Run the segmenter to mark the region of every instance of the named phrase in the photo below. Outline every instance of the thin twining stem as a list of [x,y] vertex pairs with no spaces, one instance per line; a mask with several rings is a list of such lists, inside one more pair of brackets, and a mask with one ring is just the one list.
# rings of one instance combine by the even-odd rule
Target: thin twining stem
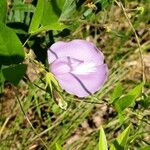
[[46,144],[39,135],[36,130],[33,126],[31,122],[25,112],[21,103],[20,99],[19,99],[17,91],[15,87],[13,87],[15,94],[16,97],[19,104],[21,110],[27,121],[31,127],[34,132],[43,144],[44,145],[47,150],[48,148]]
[[[132,24],[129,17],[128,16],[122,3],[117,1],[118,0],[115,0],[116,4],[121,8],[129,24],[131,28],[134,33],[138,46],[139,53],[140,55],[140,59],[142,67],[142,80],[145,85],[146,80],[145,71],[145,67],[144,63],[143,56],[142,52],[139,38],[135,30],[135,29]],[[143,90],[142,88],[142,92],[145,92]]]
[[31,37],[31,35],[30,35],[23,44],[22,47],[24,47]]

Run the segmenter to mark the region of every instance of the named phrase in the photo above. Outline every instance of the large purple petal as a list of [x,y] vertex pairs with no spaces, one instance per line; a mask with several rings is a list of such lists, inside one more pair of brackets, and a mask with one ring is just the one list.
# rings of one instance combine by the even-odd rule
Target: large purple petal
[[48,63],[51,64],[54,60],[58,58],[58,54],[57,54],[59,50],[63,49],[61,48],[67,43],[65,42],[59,41],[55,43],[48,49]]
[[54,73],[56,75],[67,73],[71,71],[71,67],[68,62],[67,58],[61,58],[57,59],[52,63],[51,68],[52,73]]
[[77,95],[79,97],[85,97],[96,92],[104,83],[107,77],[107,74],[108,70],[107,65],[103,64],[105,65],[101,65],[97,66],[95,72],[90,73],[86,75],[79,75],[69,72],[71,73],[59,74],[55,74],[56,77],[61,87],[69,93],[72,94]]
[[80,74],[82,75],[78,74],[73,74],[81,81],[82,81],[83,84],[90,92],[91,93],[93,94],[94,93],[100,89],[106,80],[108,75],[108,69],[106,64],[101,65],[97,66],[95,72],[91,72],[91,73],[85,75],[83,74],[84,75]]
[[49,50],[48,51],[48,59],[49,63],[53,62],[56,59],[62,57],[66,57],[68,56],[72,58],[80,60],[89,61],[96,63],[98,65],[99,65],[103,64],[104,58],[103,54],[95,47],[92,43],[85,40],[81,40],[77,39],[79,40],[75,40],[68,42],[57,42],[51,46]]

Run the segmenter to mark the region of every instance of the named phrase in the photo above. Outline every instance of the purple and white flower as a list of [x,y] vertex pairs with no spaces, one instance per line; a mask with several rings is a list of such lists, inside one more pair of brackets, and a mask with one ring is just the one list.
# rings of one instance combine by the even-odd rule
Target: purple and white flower
[[94,93],[100,89],[106,80],[107,79],[108,71],[107,65],[104,62],[104,57],[102,53],[96,48],[94,44],[85,40],[84,40],[77,39],[69,42],[64,42],[60,41],[53,44],[48,50],[48,61],[50,65],[50,69],[51,71],[55,76],[59,83],[61,87],[69,93],[75,95],[79,97],[85,97]]

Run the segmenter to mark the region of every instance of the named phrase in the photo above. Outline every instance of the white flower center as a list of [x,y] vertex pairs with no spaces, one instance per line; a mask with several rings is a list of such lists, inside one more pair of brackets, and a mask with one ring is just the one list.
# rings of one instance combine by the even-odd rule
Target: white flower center
[[82,63],[73,69],[72,73],[77,74],[82,74],[83,75],[91,73],[96,71],[96,64],[92,62],[85,62],[87,63]]

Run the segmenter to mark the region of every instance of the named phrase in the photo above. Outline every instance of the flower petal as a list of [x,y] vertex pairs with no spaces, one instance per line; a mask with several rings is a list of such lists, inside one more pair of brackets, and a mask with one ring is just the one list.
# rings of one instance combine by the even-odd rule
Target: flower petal
[[84,62],[82,61],[68,57],[61,57],[63,58],[56,59],[52,64],[50,68],[50,69],[55,75],[59,74],[63,74],[69,72],[70,72],[79,66],[80,66],[81,62],[82,63]]
[[49,50],[48,51],[48,57],[49,63],[50,63],[56,59],[62,57],[66,57],[68,56],[75,59],[87,61],[93,62],[99,65],[103,64],[104,58],[103,54],[95,47],[92,43],[85,40],[75,39],[77,40],[75,40],[68,42],[57,42],[51,46]]
[[98,91],[101,86],[103,85],[106,80],[108,73],[108,69],[106,64],[104,64],[104,57],[103,55],[92,43],[85,40],[83,40],[78,39],[68,42],[57,42],[50,47],[48,51],[48,61],[50,65],[51,63],[51,67],[50,69],[55,76],[59,83],[61,87],[69,93],[72,94],[76,95],[79,97],[85,97]]
[[66,42],[59,41],[55,43],[48,49],[47,55],[48,53],[48,63],[51,64],[54,60],[58,58],[58,56],[57,52],[65,45],[66,45]]
[[67,73],[71,71],[71,67],[69,66],[67,61],[60,59],[58,59],[55,61],[54,62],[51,66],[51,69],[52,73],[53,73],[57,75]]
[[87,86],[89,90],[92,94],[99,90],[103,85],[107,78],[108,74],[108,68],[106,64],[102,64],[104,65],[100,65],[96,67],[95,66],[96,70],[95,71],[85,75],[75,74],[76,77],[83,83],[86,88]]
[[107,77],[108,71],[107,65],[104,64],[104,65],[97,66],[97,67],[96,71],[86,75],[77,75],[72,73],[60,74],[55,74],[56,78],[58,81],[61,87],[69,93],[72,94],[77,95],[79,97],[85,97],[96,92],[104,83]]

